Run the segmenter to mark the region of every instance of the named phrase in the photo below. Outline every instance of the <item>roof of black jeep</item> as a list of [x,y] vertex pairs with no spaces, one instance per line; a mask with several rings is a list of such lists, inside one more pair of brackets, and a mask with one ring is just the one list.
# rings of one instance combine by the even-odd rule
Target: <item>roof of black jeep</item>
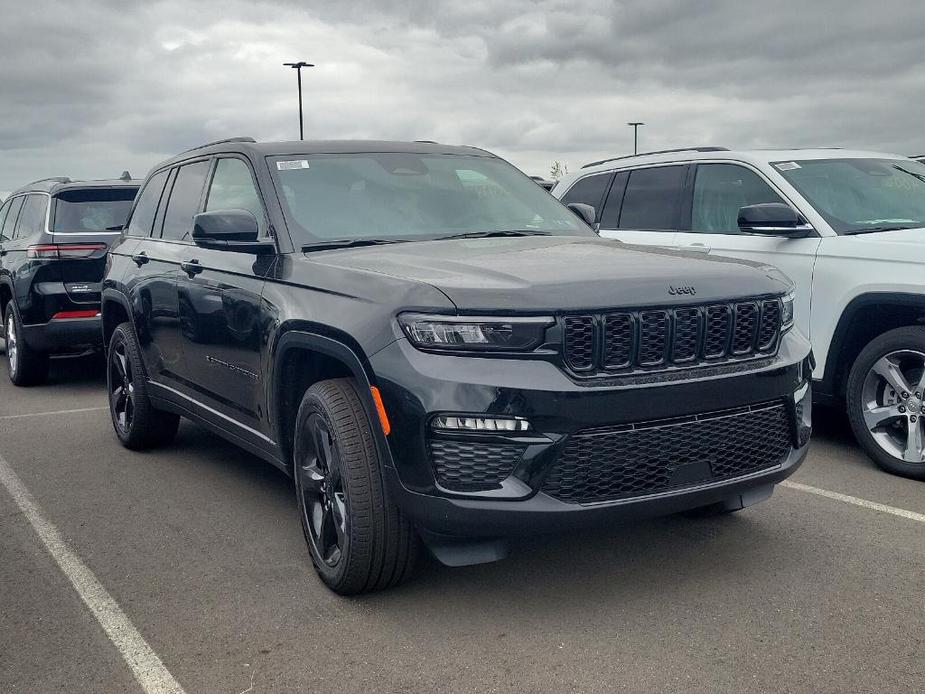
[[257,142],[250,138],[239,137],[206,144],[187,150],[159,164],[156,169],[193,157],[226,152],[250,153],[257,156],[383,153],[444,154],[470,155],[490,157],[495,156],[484,150],[470,146],[445,145],[426,141],[407,142],[403,141],[352,140],[321,140],[266,142]]
[[14,191],[11,195],[29,192],[42,192],[54,195],[64,190],[83,189],[91,188],[140,187],[142,181],[135,179],[113,179],[84,181],[78,180],[72,180],[66,177],[53,177],[32,182]]

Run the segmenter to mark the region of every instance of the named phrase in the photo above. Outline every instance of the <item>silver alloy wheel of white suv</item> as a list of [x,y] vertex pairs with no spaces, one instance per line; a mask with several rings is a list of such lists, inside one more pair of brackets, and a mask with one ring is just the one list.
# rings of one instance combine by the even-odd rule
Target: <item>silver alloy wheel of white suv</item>
[[912,350],[896,350],[884,356],[874,363],[866,376],[862,390],[862,410],[865,422],[873,439],[886,453],[909,463],[925,463],[925,433],[923,429],[923,390],[925,386],[925,353]]

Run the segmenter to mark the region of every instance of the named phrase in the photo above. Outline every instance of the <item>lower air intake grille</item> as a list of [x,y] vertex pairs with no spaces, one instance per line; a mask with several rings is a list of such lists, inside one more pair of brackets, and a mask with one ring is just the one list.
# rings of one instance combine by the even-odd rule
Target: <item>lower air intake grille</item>
[[778,465],[792,446],[787,410],[783,404],[772,403],[724,412],[706,414],[683,419],[640,423],[618,427],[581,431],[571,436],[541,488],[546,493],[567,503],[588,503],[615,500],[662,492],[740,476]]
[[479,491],[497,488],[511,473],[526,448],[516,445],[488,444],[443,440],[431,440],[430,451],[438,483],[443,488],[454,491]]

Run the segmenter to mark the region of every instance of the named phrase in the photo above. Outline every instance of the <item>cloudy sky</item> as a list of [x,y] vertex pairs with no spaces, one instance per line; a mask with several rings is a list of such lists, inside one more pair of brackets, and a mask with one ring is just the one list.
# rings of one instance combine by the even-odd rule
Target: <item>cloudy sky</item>
[[911,154],[925,151],[922,105],[925,101],[925,4],[919,0],[773,0],[653,0],[626,2],[598,0],[480,0],[260,1],[0,0],[0,194],[43,176],[115,177],[125,168],[140,176],[162,158],[205,141],[242,134],[271,141],[298,137],[295,75],[280,63],[304,58],[318,66],[304,74],[307,138],[430,139],[481,146],[501,154],[530,174],[548,174],[553,159],[575,168],[595,158],[632,151],[631,120],[645,121],[639,148],[656,149],[697,144],[723,144],[730,147],[819,145],[867,148]]

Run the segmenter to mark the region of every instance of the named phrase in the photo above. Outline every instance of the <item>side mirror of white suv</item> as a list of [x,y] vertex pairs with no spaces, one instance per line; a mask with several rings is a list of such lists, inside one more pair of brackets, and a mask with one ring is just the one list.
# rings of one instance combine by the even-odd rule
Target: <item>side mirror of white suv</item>
[[741,207],[738,214],[738,226],[743,233],[782,236],[793,238],[804,238],[814,231],[813,227],[799,214],[788,205],[781,203],[762,203]]

